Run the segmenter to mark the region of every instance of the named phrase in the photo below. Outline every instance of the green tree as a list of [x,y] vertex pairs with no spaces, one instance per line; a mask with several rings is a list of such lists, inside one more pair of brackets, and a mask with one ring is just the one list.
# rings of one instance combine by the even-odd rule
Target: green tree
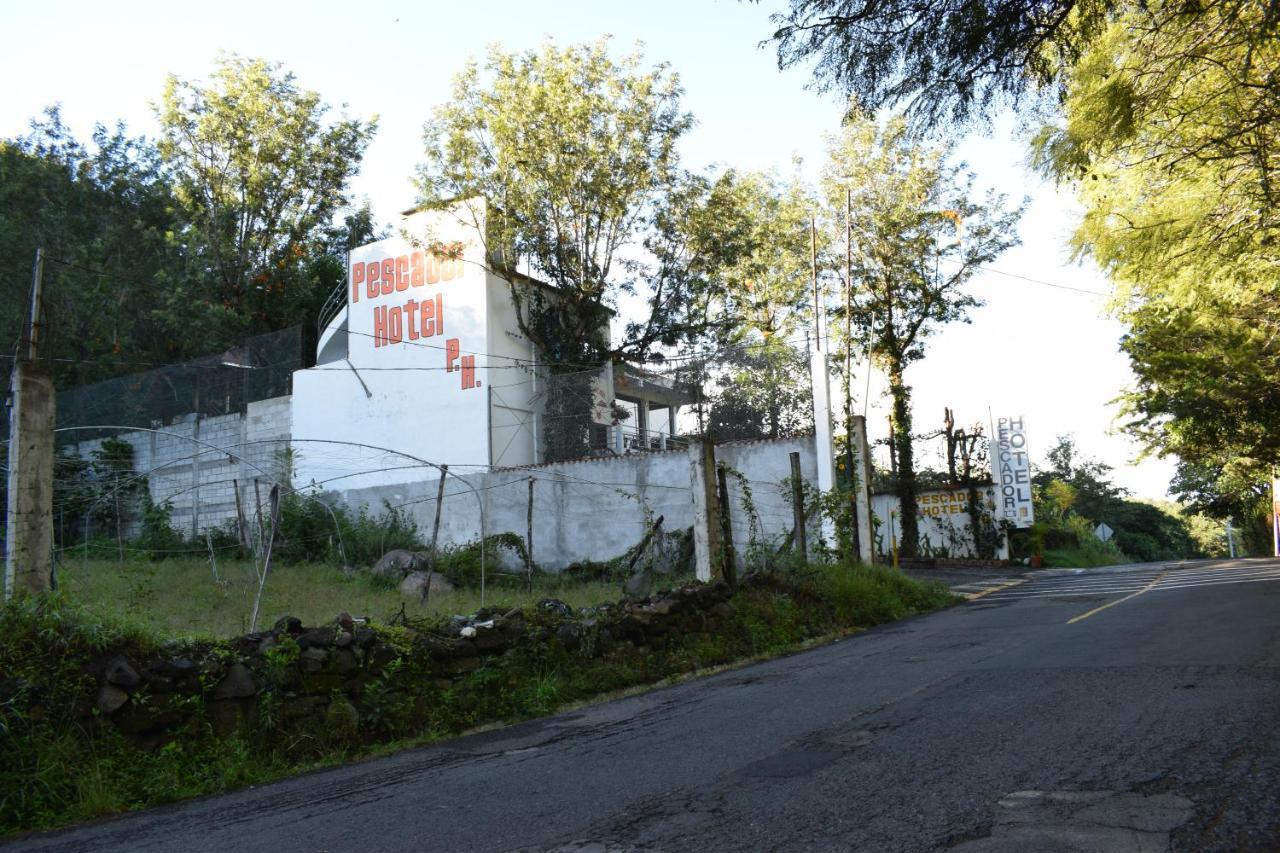
[[718,283],[698,288],[699,292],[716,295],[715,350],[699,361],[698,385],[714,382],[707,430],[719,440],[777,437],[813,428],[808,363],[793,339],[812,312],[810,260],[810,220],[815,204],[798,180],[785,181],[770,173],[729,171],[719,176],[698,213],[700,220],[683,227],[693,245],[690,255],[708,262],[704,274]]
[[356,173],[377,122],[344,118],[327,122],[328,107],[318,93],[298,87],[293,75],[276,63],[230,55],[219,60],[207,85],[170,76],[155,111],[162,130],[159,150],[174,176],[176,197],[192,227],[184,236],[191,259],[208,276],[212,291],[193,305],[184,299],[171,302],[169,310],[234,335],[278,329],[298,321],[316,299],[307,284],[315,282],[299,270],[316,251],[332,219],[348,205],[348,183]]
[[[644,357],[657,345],[676,345],[698,312],[682,310],[691,300],[688,289],[703,280],[687,254],[684,226],[706,196],[705,184],[684,174],[679,167],[676,144],[693,122],[681,108],[679,79],[662,64],[646,69],[639,54],[613,59],[604,40],[560,49],[549,42],[537,50],[514,54],[492,47],[483,67],[473,60],[455,79],[452,101],[437,109],[426,129],[426,160],[420,168],[418,185],[426,208],[447,209],[459,199],[484,198],[491,207],[486,225],[489,261],[496,271],[515,282],[521,261],[555,290],[548,300],[541,289],[512,288],[520,328],[551,364],[597,364],[620,356]],[[618,344],[609,339],[609,319],[623,296],[636,296],[647,306],[640,319],[627,325]],[[659,263],[650,267],[635,260],[635,250],[652,240]]]
[[1010,209],[1003,197],[990,193],[981,202],[973,199],[973,176],[949,161],[951,150],[948,144],[926,145],[913,141],[903,118],[881,123],[857,113],[829,143],[829,159],[824,174],[824,187],[839,217],[836,222],[843,237],[846,190],[851,190],[854,283],[850,306],[856,335],[871,345],[872,356],[886,372],[893,403],[893,431],[890,438],[897,461],[897,493],[901,501],[902,554],[915,557],[918,545],[915,464],[912,440],[911,389],[906,380],[906,367],[924,356],[929,337],[948,323],[966,321],[969,310],[981,303],[964,288],[979,268],[1019,241],[1015,230],[1022,208]]
[[[1233,475],[1216,482],[1237,482],[1244,469],[1260,484],[1270,481],[1271,467],[1280,461],[1280,441],[1272,428],[1280,414],[1280,311],[1275,270],[1280,263],[1280,161],[1276,155],[1275,128],[1280,122],[1280,42],[1275,37],[1280,10],[1257,3],[1216,3],[1201,7],[1162,2],[1120,15],[1076,62],[1069,74],[1064,121],[1043,131],[1037,139],[1038,162],[1049,173],[1074,185],[1086,211],[1074,240],[1078,252],[1096,260],[1118,285],[1116,312],[1130,327],[1123,343],[1138,381],[1125,398],[1129,426],[1157,453],[1177,456],[1197,483],[1217,460],[1232,459]],[[1231,510],[1240,511],[1256,489],[1246,488]]]
[[167,237],[175,225],[171,187],[154,146],[145,139],[129,137],[123,125],[96,127],[87,146],[64,125],[58,107],[52,107],[20,138],[0,141],[0,269],[9,285],[0,292],[0,332],[8,342],[17,340],[26,311],[35,249],[46,249],[44,300],[46,315],[44,352],[56,358],[56,381],[62,386],[92,381],[136,368],[137,363],[161,362],[186,353],[186,338],[155,308],[169,289],[184,291],[186,285],[180,256]]

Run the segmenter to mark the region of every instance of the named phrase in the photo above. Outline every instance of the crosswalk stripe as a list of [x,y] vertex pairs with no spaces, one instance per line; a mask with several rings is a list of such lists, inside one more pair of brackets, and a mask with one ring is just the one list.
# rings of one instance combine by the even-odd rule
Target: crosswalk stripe
[[1002,586],[991,589],[990,593],[982,596],[988,601],[1008,601],[1032,598],[1121,595],[1148,588],[1152,591],[1214,586],[1223,584],[1273,580],[1280,580],[1280,564],[1264,564],[1257,566],[1223,567],[1194,570],[1173,569],[1160,571],[1117,574],[1109,578],[1079,575],[1062,578],[1047,578],[1032,582],[1024,588],[1015,590]]

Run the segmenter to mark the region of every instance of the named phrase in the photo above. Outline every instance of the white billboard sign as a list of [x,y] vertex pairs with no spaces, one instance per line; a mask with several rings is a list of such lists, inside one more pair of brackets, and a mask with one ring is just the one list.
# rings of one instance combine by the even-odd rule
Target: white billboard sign
[[995,423],[995,433],[990,454],[993,480],[998,491],[996,518],[1005,520],[1018,528],[1030,527],[1034,521],[1030,468],[1023,416],[998,418]]
[[329,363],[295,373],[292,406],[293,433],[301,457],[297,469],[300,486],[314,482],[327,489],[356,489],[432,478],[434,472],[413,460],[485,466],[491,462],[488,359],[489,284],[478,233],[451,215],[422,213],[402,221],[397,235],[350,251],[347,274],[347,362]]

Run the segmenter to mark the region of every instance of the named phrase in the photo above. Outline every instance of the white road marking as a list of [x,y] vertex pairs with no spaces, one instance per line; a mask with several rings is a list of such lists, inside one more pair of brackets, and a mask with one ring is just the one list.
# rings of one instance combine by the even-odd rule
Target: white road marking
[[1280,564],[1271,563],[1182,569],[1144,570],[1131,573],[1111,573],[1107,576],[1085,574],[1038,579],[1019,589],[995,589],[982,597],[987,601],[1008,601],[1031,598],[1045,598],[1124,595],[1137,592],[1195,588],[1231,584],[1280,580]]

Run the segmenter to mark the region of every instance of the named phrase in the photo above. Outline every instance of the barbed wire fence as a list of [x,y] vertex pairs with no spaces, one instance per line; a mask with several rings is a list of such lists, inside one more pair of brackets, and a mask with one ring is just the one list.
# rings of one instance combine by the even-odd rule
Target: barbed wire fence
[[[324,456],[347,471],[308,485],[291,483],[292,456],[312,451],[278,422],[274,436],[253,437],[243,423],[291,393],[293,372],[307,365],[300,328],[255,337],[218,355],[155,368],[59,393],[55,490],[55,558],[60,565],[108,560],[123,563],[173,558],[208,561],[216,580],[219,563],[236,557],[258,561],[273,533],[265,495],[278,485],[287,498],[327,507],[318,527],[293,539],[348,563],[355,555],[335,512],[347,478],[411,468],[394,448],[325,448]],[[578,568],[584,576],[619,571],[689,572],[691,483],[685,450],[691,437],[720,443],[807,437],[813,428],[806,348],[784,344],[742,344],[646,364],[539,374],[534,364],[504,372],[492,390],[497,405],[503,390],[526,382],[535,385],[542,465],[499,468],[419,459],[421,467],[450,468],[443,503],[475,502],[480,524],[469,537],[484,543],[515,538],[533,542],[533,563],[547,552],[540,533],[530,539],[523,509],[531,499],[539,523],[551,518],[560,531],[606,526],[570,555],[550,555],[553,568]],[[739,563],[749,567],[794,539],[792,492],[786,471],[771,479],[741,473],[729,462],[725,491]],[[434,508],[439,473],[423,472],[424,494],[368,507],[391,527],[416,512],[421,545]],[[629,468],[580,474],[558,462],[654,461],[665,451],[672,457],[658,482]],[[669,410],[638,411],[639,391],[657,387],[667,395]],[[518,560],[496,548],[488,553],[488,571],[519,571]],[[465,540],[465,531],[452,530],[451,544]],[[156,536],[159,523],[173,535]]]

